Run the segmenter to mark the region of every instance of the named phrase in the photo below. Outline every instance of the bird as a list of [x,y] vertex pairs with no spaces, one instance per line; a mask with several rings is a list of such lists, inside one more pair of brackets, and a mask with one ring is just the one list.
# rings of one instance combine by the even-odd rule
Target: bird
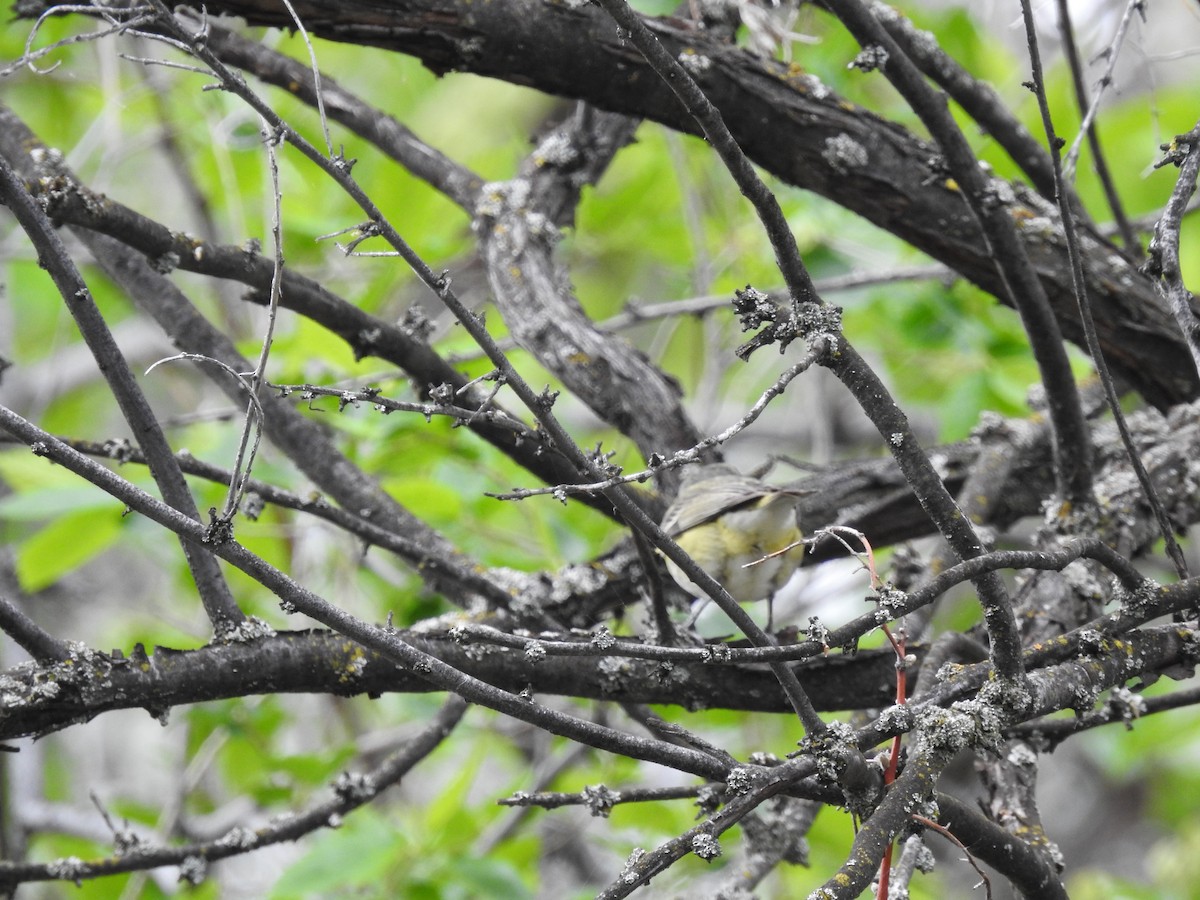
[[[805,550],[796,510],[803,492],[793,488],[773,486],[725,464],[705,464],[688,473],[676,497],[664,515],[660,525],[698,565],[722,585],[739,604],[772,598],[800,565]],[[668,571],[680,587],[697,598],[707,596],[672,560],[667,560]],[[688,623],[692,624],[702,606],[697,608]],[[772,611],[768,605],[768,628]]]

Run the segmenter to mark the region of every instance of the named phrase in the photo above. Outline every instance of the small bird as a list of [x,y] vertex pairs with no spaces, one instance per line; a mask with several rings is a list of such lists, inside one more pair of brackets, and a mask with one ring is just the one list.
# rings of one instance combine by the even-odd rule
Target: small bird
[[[698,466],[686,478],[678,494],[664,516],[661,527],[707,572],[741,603],[773,598],[801,563],[805,551],[796,513],[802,491],[773,486],[720,463]],[[686,591],[699,598],[706,595],[669,559],[666,564],[673,579]]]

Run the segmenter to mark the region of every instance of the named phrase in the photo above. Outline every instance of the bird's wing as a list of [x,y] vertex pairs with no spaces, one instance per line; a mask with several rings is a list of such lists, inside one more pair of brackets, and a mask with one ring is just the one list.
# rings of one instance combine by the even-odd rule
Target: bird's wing
[[700,479],[685,485],[663,519],[661,526],[669,535],[676,535],[709,521],[739,506],[776,492],[776,489],[750,478],[734,478],[724,476],[716,479]]

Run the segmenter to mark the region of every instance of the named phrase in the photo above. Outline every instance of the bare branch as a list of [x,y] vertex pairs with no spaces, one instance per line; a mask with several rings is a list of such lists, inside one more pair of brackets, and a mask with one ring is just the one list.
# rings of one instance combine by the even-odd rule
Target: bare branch
[[[171,506],[198,522],[199,513],[157,420],[119,349],[95,303],[91,293],[45,214],[35,203],[7,159],[0,155],[0,200],[16,217],[42,258],[129,424],[147,454],[149,468],[164,497]],[[221,638],[236,628],[247,619],[238,606],[215,560],[202,544],[182,540],[181,545],[215,634]]]

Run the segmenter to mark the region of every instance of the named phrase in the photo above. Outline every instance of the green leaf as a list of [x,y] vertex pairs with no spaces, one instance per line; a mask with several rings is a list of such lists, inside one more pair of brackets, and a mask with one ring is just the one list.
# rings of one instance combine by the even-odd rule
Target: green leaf
[[479,897],[501,897],[517,899],[532,896],[515,869],[508,864],[494,860],[459,857],[446,868],[443,897],[469,899]]
[[44,589],[105,550],[115,542],[121,533],[122,521],[120,514],[115,510],[108,514],[99,514],[94,510],[83,510],[57,519],[20,545],[17,552],[16,574],[23,589],[31,593]]
[[33,522],[42,521],[65,514],[87,512],[98,517],[106,510],[115,513],[121,511],[118,502],[89,485],[74,479],[70,484],[29,490],[21,489],[0,500],[0,519],[12,522]]
[[269,896],[274,900],[344,896],[355,887],[385,880],[403,844],[392,825],[367,808],[353,813],[346,826],[336,831],[322,833],[310,845],[311,851],[288,869],[275,885]]

